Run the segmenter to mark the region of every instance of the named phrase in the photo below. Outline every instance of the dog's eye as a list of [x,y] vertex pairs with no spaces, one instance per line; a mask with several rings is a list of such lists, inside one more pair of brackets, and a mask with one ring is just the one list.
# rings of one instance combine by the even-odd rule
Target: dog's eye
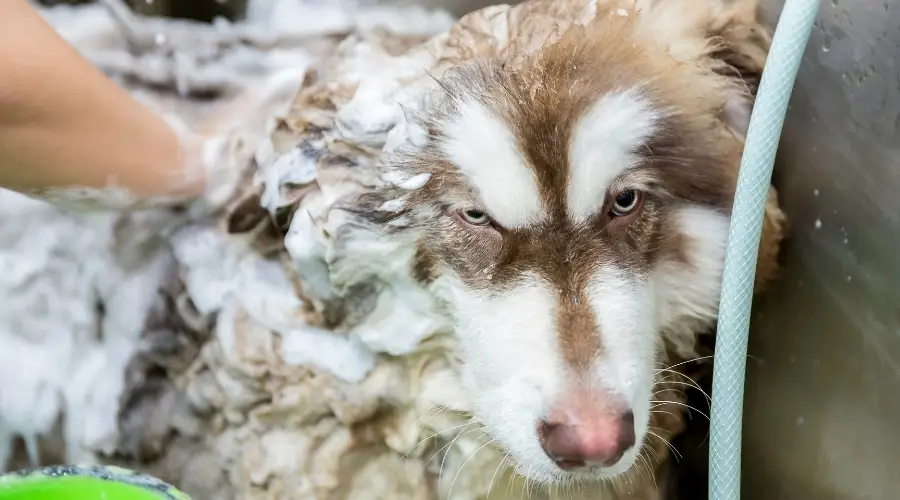
[[469,224],[477,226],[483,226],[491,223],[491,219],[486,213],[476,210],[462,210],[458,212],[459,217],[464,221]]
[[613,215],[621,217],[626,216],[634,212],[638,207],[640,200],[640,192],[630,189],[621,192],[615,197],[612,209]]

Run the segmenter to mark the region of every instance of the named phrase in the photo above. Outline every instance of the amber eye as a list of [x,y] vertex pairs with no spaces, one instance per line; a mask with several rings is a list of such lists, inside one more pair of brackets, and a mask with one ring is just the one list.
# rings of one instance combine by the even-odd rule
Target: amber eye
[[640,192],[630,189],[621,192],[615,197],[612,209],[613,215],[621,217],[622,216],[626,216],[634,212],[638,206],[640,201]]
[[458,212],[458,216],[466,223],[476,226],[483,226],[491,223],[491,218],[486,213],[476,210],[462,210]]

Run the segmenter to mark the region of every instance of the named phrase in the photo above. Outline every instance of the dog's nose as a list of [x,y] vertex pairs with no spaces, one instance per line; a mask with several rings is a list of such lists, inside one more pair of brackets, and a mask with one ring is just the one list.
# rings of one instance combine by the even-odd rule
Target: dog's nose
[[541,444],[546,454],[562,469],[571,470],[589,466],[598,466],[609,467],[618,462],[627,450],[635,445],[635,425],[633,412],[628,412],[612,415],[598,415],[593,418],[566,418],[540,422],[538,431]]

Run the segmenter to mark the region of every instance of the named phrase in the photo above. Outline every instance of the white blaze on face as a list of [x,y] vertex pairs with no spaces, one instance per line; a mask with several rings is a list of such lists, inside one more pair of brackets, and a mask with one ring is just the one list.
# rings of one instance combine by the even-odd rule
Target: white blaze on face
[[[602,350],[593,367],[594,383],[615,397],[620,398],[634,414],[636,443],[641,443],[649,425],[650,413],[650,400],[654,379],[657,334],[655,290],[653,280],[627,274],[613,266],[602,266],[592,275],[587,292],[588,300],[597,320]],[[604,473],[617,474],[625,471],[631,466],[640,450],[640,446],[635,446],[627,452],[619,462]]]
[[521,227],[540,219],[542,212],[542,205],[533,171],[527,164],[509,127],[491,111],[478,102],[471,100],[462,100],[458,105],[456,118],[444,126],[445,137],[440,146],[444,156],[466,176],[470,184],[478,193],[484,209],[502,226],[508,228]]
[[[597,330],[600,337],[601,353],[594,365],[592,383],[615,398],[620,398],[635,415],[637,443],[641,442],[649,422],[649,399],[652,391],[657,331],[653,283],[651,279],[626,273],[612,265],[601,265],[589,281],[587,295],[597,323]],[[661,114],[637,88],[603,95],[577,123],[573,131],[569,160],[570,175],[567,190],[567,213],[575,223],[583,222],[603,209],[611,185],[626,170],[637,165],[640,160],[638,151],[656,131]],[[637,445],[629,451],[618,464],[604,472],[608,474],[620,473],[630,467],[640,449]]]
[[556,324],[557,296],[551,283],[536,275],[524,275],[516,285],[502,292],[491,294],[469,290],[459,281],[451,283],[456,325],[464,356],[463,380],[478,419],[484,423],[495,438],[529,474],[550,477],[559,470],[542,450],[536,432],[538,422],[564,388],[565,368],[557,341]]
[[608,94],[600,98],[577,123],[572,136],[569,162],[570,172],[567,194],[568,215],[576,222],[582,222],[603,208],[607,191],[613,181],[627,169],[636,165],[640,158],[635,154],[655,132],[660,114],[636,88],[625,91]]

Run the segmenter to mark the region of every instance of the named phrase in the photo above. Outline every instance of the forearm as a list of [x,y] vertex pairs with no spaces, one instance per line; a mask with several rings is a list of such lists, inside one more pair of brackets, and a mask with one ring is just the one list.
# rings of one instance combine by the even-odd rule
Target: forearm
[[56,33],[25,0],[0,0],[0,146],[0,186],[28,193],[41,193],[72,188],[94,190],[114,188],[140,198],[168,196],[192,196],[202,191],[202,172],[190,172],[187,166],[200,164],[187,157],[200,151],[189,151],[166,121],[143,106],[85,60]]

